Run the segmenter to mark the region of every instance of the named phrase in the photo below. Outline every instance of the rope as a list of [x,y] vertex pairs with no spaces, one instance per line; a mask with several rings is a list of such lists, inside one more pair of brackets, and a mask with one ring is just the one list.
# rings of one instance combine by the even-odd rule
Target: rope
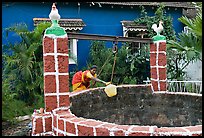
[[112,83],[112,82],[114,71],[115,66],[116,62],[116,56],[117,58],[116,54],[117,56],[117,51],[115,54],[113,67],[112,69],[111,80],[110,82]]
[[[117,43],[115,43],[112,49],[113,54],[115,54],[114,59],[114,63],[112,68],[111,81],[110,82],[112,83],[114,71],[115,66],[116,62],[117,53],[118,49],[117,47]],[[100,75],[107,61],[109,61],[111,56],[112,56],[112,52],[104,63],[102,67],[101,68],[100,73],[99,71],[98,76]]]
[[102,67],[101,68],[101,69],[97,76],[101,76],[100,75],[107,61],[109,61],[111,56],[112,56],[112,52],[104,63]]

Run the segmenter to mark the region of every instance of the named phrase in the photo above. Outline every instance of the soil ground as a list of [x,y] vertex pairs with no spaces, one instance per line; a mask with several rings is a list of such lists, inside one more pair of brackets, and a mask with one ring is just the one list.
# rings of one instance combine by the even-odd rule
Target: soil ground
[[2,136],[30,136],[31,128],[29,128],[28,124],[32,121],[29,119],[27,120],[25,120],[18,123],[14,125],[9,124],[11,123],[6,122],[2,122]]

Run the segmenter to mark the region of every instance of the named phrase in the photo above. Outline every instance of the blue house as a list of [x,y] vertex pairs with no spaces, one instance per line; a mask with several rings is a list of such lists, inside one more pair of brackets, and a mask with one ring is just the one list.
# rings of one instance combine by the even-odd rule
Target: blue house
[[[138,32],[143,38],[145,34],[145,28],[129,27],[129,25],[136,19],[140,17],[140,10],[139,6],[142,5],[144,6],[149,16],[154,15],[154,13],[160,3],[161,2],[57,2],[56,5],[60,15],[61,15],[61,19],[59,22],[60,26],[65,28],[66,32],[76,32],[81,33],[103,35],[120,36],[124,36],[128,37],[132,32]],[[33,30],[38,23],[42,21],[49,21],[49,15],[52,6],[52,2],[2,2],[2,29],[9,27],[17,23],[26,23],[29,29]],[[164,2],[167,17],[169,15],[173,17],[173,26],[177,34],[184,30],[184,25],[180,22],[177,19],[183,15],[190,17],[193,12],[194,7],[188,2]],[[86,66],[86,62],[88,58],[89,48],[91,41],[85,40],[79,40],[73,39],[69,41],[70,52],[76,57],[79,69]],[[15,35],[9,35],[9,41],[14,42],[19,40]],[[76,65],[76,61],[70,58],[69,65],[70,63],[70,69]],[[107,47],[111,47],[113,42],[107,42]],[[3,44],[7,44],[5,38],[3,37],[2,41]],[[5,33],[3,30],[2,35],[4,37]]]

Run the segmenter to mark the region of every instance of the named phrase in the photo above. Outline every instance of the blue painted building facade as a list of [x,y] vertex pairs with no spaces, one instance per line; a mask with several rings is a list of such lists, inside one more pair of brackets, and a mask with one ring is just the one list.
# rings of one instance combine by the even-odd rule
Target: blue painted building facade
[[[82,19],[86,26],[84,26],[80,33],[96,34],[103,35],[123,36],[123,30],[121,22],[123,20],[130,20],[132,21],[140,17],[140,10],[139,5],[127,6],[129,5],[122,5],[100,4],[100,5],[95,2],[95,4],[84,2],[76,3],[78,2],[58,2],[56,5],[60,15],[61,15],[61,19],[70,19],[68,18]],[[52,3],[44,2],[46,3],[40,2],[12,2],[8,3],[2,3],[2,43],[6,45],[6,41],[4,37],[5,33],[3,29],[11,26],[17,23],[26,23],[29,29],[33,31],[34,27],[33,18],[49,18],[49,14],[51,10]],[[77,59],[79,68],[86,66],[86,62],[88,57],[89,49],[91,42],[87,40],[79,40],[77,43],[78,46],[77,51]],[[166,11],[167,16],[169,15],[173,17],[173,26],[177,34],[183,30],[183,24],[176,19],[182,16],[182,8],[169,7]],[[152,6],[145,6],[148,15],[154,15],[156,9],[155,5],[153,10]],[[14,42],[20,40],[14,35],[10,35],[8,40],[14,43]],[[107,47],[111,46],[112,42],[108,42]]]

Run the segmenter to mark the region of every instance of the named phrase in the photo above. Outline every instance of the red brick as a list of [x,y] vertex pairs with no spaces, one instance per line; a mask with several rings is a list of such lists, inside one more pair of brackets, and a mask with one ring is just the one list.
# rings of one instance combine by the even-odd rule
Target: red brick
[[45,96],[45,107],[47,112],[49,112],[54,109],[57,108],[57,97],[55,96]]
[[58,131],[58,136],[64,136],[64,134],[59,132]]
[[129,136],[150,136],[151,134],[150,133],[140,132],[132,132],[127,135]]
[[86,121],[88,119],[82,118],[78,118],[77,116],[77,118],[70,120],[73,122],[77,123],[82,121]]
[[82,124],[95,127],[99,125],[103,124],[103,122],[99,122],[94,120],[86,120],[88,121],[81,122],[78,124]]
[[46,36],[43,40],[43,53],[54,53],[54,39],[47,37]]
[[114,128],[122,129],[127,131],[130,127],[129,125],[118,125],[115,127]]
[[57,123],[56,125],[57,121],[57,116],[54,116],[53,119],[53,127],[57,127]]
[[133,131],[145,131],[149,132],[150,128],[149,126],[132,126],[134,127],[130,130]]
[[57,114],[61,116],[65,115],[66,117],[67,114],[71,114],[70,113],[69,109],[65,109],[67,110],[60,110],[56,111],[56,115]]
[[75,124],[70,122],[66,121],[66,132],[76,135],[76,133]]
[[47,75],[45,76],[44,77],[44,92],[47,93],[56,93],[56,82],[55,75]]
[[131,134],[130,132],[128,136],[150,136],[151,135],[149,131],[150,130],[150,126],[134,126],[131,130]]
[[158,81],[151,80],[151,81],[153,88],[154,91],[158,91]]
[[61,118],[68,118],[66,119],[76,117],[73,113],[72,115],[69,109],[65,109],[67,110],[60,110],[56,111],[56,115],[57,113],[60,117]]
[[150,53],[150,66],[156,66],[156,53]]
[[73,114],[67,114],[63,116],[64,119],[68,119],[69,120],[71,118],[78,118]]
[[158,65],[161,66],[165,66],[167,63],[166,55],[163,53],[159,53],[158,58]]
[[62,119],[58,119],[58,129],[62,130],[63,132],[64,130],[64,121]]
[[96,136],[110,136],[110,133],[108,129],[106,128],[102,128],[98,127],[100,128],[96,128]]
[[52,118],[50,116],[49,118],[45,118],[45,131],[48,132],[48,131],[52,131]]
[[118,125],[110,123],[104,123],[104,124],[100,126],[111,129],[112,128]]
[[192,136],[202,136],[202,131],[201,133],[197,134],[199,133],[192,134]]
[[44,64],[44,72],[55,72],[55,63],[54,56],[47,55],[49,56],[44,56],[43,58],[44,62],[43,60]]
[[125,133],[121,130],[116,130],[118,131],[114,131],[114,135],[117,136],[125,136]]
[[68,56],[58,56],[58,67],[59,73],[68,73],[68,69],[69,61]]
[[199,125],[195,126],[189,126],[184,128],[192,132],[197,131],[202,131],[202,125]]
[[150,70],[152,80],[153,79],[157,79],[157,69],[156,68],[151,68]]
[[93,129],[93,127],[86,126],[78,125],[77,124],[78,132],[78,136],[94,136]]
[[160,81],[160,91],[167,91],[167,82],[165,81],[166,82]]
[[70,105],[69,96],[70,95],[60,95],[59,98],[59,106],[62,107],[66,107]]
[[166,42],[160,42],[159,45],[159,51],[166,51]]
[[[202,125],[198,125],[196,126],[189,126],[184,128],[188,130],[192,133],[192,136],[202,136]],[[198,133],[199,132],[201,133]]]
[[42,133],[43,131],[42,118],[37,118],[36,121],[35,131],[34,134]]
[[[171,133],[169,134],[174,135],[178,134],[179,131],[179,133],[183,133],[187,132],[187,131],[179,127],[160,127],[162,128],[157,128],[155,129],[155,133],[158,135],[165,135],[165,133]],[[175,131],[175,134],[174,133]]]
[[68,54],[68,38],[67,37],[65,38],[57,38],[57,53],[64,53]]
[[57,135],[57,131],[55,130],[53,130],[54,135],[56,136]]
[[60,93],[65,92],[69,92],[69,75],[59,75],[59,91]]
[[166,80],[167,76],[166,68],[159,68],[159,80]]
[[150,52],[156,52],[157,51],[156,44],[155,43],[151,43],[150,46]]

